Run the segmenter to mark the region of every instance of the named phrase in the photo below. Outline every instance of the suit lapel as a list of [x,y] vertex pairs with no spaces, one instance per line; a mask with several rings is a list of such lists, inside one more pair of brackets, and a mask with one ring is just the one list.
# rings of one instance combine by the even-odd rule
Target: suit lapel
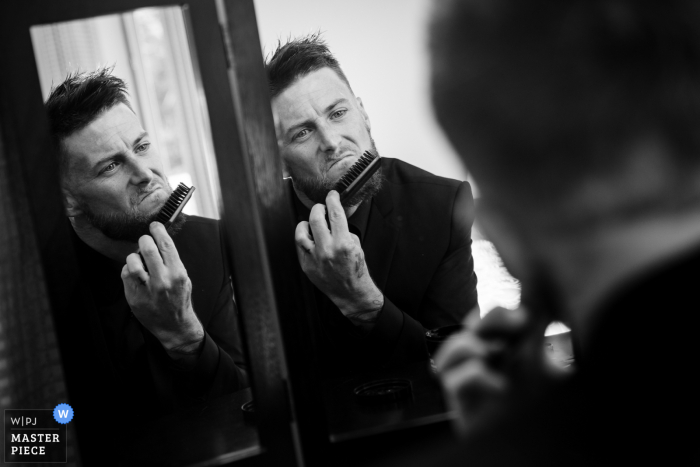
[[384,290],[387,282],[395,249],[399,235],[399,229],[392,220],[393,200],[389,189],[386,185],[372,200],[372,207],[363,245],[365,256],[369,271],[375,283],[380,290]]

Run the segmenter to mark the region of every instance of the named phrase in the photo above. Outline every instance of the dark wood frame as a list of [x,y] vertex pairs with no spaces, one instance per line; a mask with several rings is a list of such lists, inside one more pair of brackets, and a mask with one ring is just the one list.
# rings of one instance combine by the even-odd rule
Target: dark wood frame
[[[206,97],[222,192],[225,239],[249,357],[264,465],[316,464],[325,454],[328,441],[313,365],[309,365],[308,326],[296,316],[305,316],[303,290],[292,237],[293,225],[290,200],[281,183],[282,178],[253,4],[253,0],[190,0],[186,8],[201,85]],[[60,344],[61,315],[89,305],[70,300],[71,292],[81,287],[77,282],[77,269],[60,194],[57,159],[53,154],[29,30],[30,26],[60,22],[122,12],[144,7],[173,6],[173,2],[165,0],[25,0],[4,6],[0,19],[0,61],[8,65],[0,75],[0,128],[11,173],[19,176],[18,186],[24,186],[35,231],[35,244],[41,253],[43,269]],[[71,375],[67,374],[69,392]]]

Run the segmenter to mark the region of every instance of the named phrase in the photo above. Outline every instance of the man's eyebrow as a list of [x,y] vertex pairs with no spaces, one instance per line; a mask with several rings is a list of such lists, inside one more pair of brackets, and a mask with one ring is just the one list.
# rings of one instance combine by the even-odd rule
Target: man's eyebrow
[[93,170],[96,170],[104,164],[108,162],[116,160],[120,160],[124,158],[124,156],[123,152],[119,151],[104,157],[95,162],[92,167]]
[[[99,167],[105,163],[117,159],[124,159],[124,154],[120,151],[111,154],[102,158],[95,162],[92,167],[95,169]],[[138,135],[134,140],[132,144],[132,148],[138,145],[144,138],[148,136],[148,132],[144,131]]]
[[132,144],[132,148],[136,147],[144,138],[148,136],[148,132],[144,130],[142,133],[141,132],[137,138],[136,137]]
[[330,111],[339,104],[343,103],[348,101],[348,99],[344,97],[341,97],[332,103],[328,106],[326,108],[324,111],[326,113]]
[[[292,132],[299,128],[309,126],[313,124],[313,119],[307,119],[292,126],[285,131],[285,134],[288,135]],[[324,109],[324,113],[328,113],[335,107],[340,104],[348,101],[348,98],[342,97],[333,102]]]

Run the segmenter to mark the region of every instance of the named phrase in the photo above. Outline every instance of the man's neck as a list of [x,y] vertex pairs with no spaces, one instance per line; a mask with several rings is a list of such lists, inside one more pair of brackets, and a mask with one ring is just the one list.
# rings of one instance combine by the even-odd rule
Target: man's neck
[[637,275],[700,245],[700,215],[690,213],[683,216],[656,217],[606,228],[576,240],[566,239],[549,243],[549,261],[564,301],[566,316],[581,342],[585,351],[603,302],[614,290]]
[[[294,190],[300,201],[310,210],[312,209],[314,205],[319,204],[314,202],[307,197],[304,193],[298,190],[294,186]],[[346,218],[350,218],[355,212],[359,206],[359,204],[357,205],[348,207],[344,207],[345,215],[346,213]]]
[[80,239],[89,246],[101,254],[119,263],[125,263],[128,255],[137,251],[138,245],[135,243],[113,240],[105,236],[101,231],[97,229],[84,219],[72,217],[70,219],[72,227]]

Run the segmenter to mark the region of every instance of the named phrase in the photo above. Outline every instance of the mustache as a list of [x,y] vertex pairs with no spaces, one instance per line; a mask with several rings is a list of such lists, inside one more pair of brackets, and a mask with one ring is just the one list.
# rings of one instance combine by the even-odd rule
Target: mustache
[[342,155],[352,151],[348,148],[341,148],[337,150],[332,154],[328,155],[326,155],[326,161],[333,161],[342,158]]
[[159,177],[154,177],[154,179],[145,187],[139,189],[132,197],[131,202],[135,206],[141,203],[146,196],[155,191],[159,188],[162,188],[169,196],[172,191],[172,189],[166,179]]
[[336,162],[343,159],[343,155],[347,155],[349,157],[355,153],[351,150],[342,148],[331,154],[325,156],[325,163],[320,171],[322,179],[326,180],[328,177],[328,173],[332,165]]

